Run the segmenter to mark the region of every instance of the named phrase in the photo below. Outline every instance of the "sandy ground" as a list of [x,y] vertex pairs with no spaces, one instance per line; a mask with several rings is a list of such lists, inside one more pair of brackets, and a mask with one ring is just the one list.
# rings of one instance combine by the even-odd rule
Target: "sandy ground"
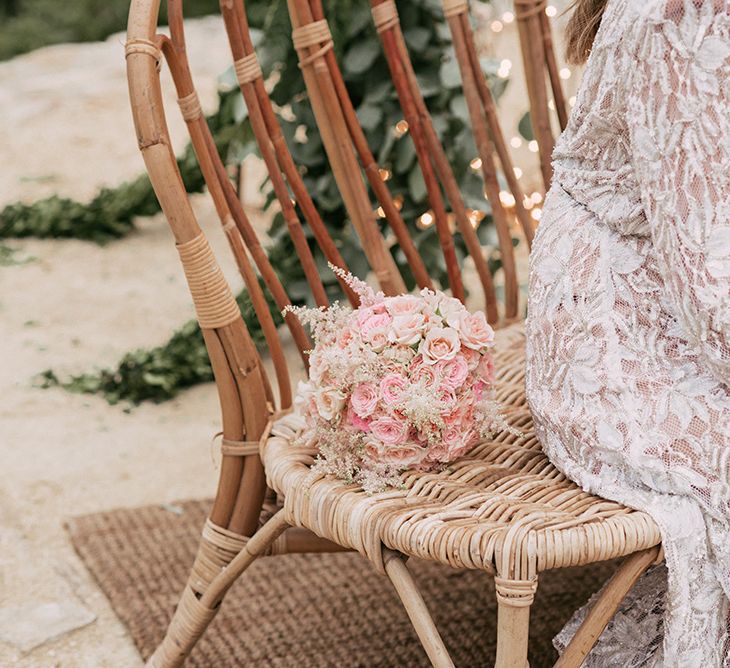
[[[65,517],[123,506],[133,506],[210,495],[214,491],[217,469],[211,458],[210,441],[220,422],[214,386],[199,386],[162,405],[145,404],[127,412],[98,398],[33,387],[33,376],[50,367],[62,373],[110,365],[131,348],[160,344],[193,312],[167,226],[161,216],[139,221],[138,232],[103,248],[84,242],[23,240],[9,243],[27,263],[0,268],[0,463],[3,473],[0,495],[0,610],[26,602],[70,601],[89,609],[96,618],[94,622],[25,653],[0,639],[0,666],[135,667],[142,663],[127,634],[72,549],[62,526]],[[99,188],[136,176],[142,168],[129,115],[121,35],[100,43],[49,47],[0,65],[0,165],[0,205],[20,199],[30,201],[55,193],[85,199]],[[216,17],[189,22],[188,37],[197,85],[206,112],[215,105],[215,79],[227,66],[229,55],[221,23]],[[193,203],[234,288],[241,285],[208,199],[196,195]],[[501,34],[497,47],[509,40],[515,80],[520,82],[513,27]],[[171,130],[179,149],[186,143],[178,113],[171,113]],[[522,112],[527,104],[516,86],[506,107]],[[519,165],[535,161],[524,147],[515,153]],[[167,75],[163,73],[170,106],[175,103]],[[252,208],[253,219],[263,228],[266,220]],[[255,192],[255,178],[250,178],[248,190]],[[255,204],[255,194],[248,194],[248,205]]]

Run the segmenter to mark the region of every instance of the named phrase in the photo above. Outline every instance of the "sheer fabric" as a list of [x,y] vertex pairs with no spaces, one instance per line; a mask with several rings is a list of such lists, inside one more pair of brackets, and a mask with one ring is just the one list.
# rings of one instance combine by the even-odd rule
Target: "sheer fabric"
[[[538,434],[553,464],[585,489],[652,514],[662,530],[667,564],[650,570],[626,600],[584,666],[730,666],[730,346],[730,0],[609,0],[569,124],[554,149],[554,178],[532,252],[527,328],[527,391]],[[580,610],[555,641],[559,648],[570,638],[584,612]]]

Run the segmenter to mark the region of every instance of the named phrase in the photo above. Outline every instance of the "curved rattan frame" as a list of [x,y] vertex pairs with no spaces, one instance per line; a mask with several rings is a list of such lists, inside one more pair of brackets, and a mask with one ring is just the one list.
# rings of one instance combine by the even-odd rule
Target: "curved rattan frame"
[[[527,441],[506,434],[478,448],[473,455],[441,474],[406,473],[403,489],[384,498],[370,497],[340,482],[321,478],[302,491],[314,452],[291,445],[298,421],[288,413],[293,399],[286,360],[258,276],[281,309],[290,302],[231,185],[200,108],[187,61],[181,0],[169,0],[170,37],[157,34],[158,0],[132,0],[126,49],[129,88],[138,143],[153,185],[173,233],[209,353],[220,398],[223,430],[222,460],[218,490],[189,579],[164,640],[147,664],[156,668],[181,665],[215,614],[230,584],[260,555],[357,549],[392,581],[434,666],[453,665],[405,563],[408,557],[433,559],[455,567],[479,568],[495,576],[499,608],[497,664],[501,667],[526,665],[529,613],[539,571],[629,555],[603,593],[559,663],[562,667],[579,665],[629,588],[660,552],[658,528],[647,516],[585,494],[551,467],[539,449],[524,402],[524,339],[518,319],[518,294],[509,220],[498,198],[496,156],[517,203],[515,215],[529,245],[533,234],[488,87],[479,68],[465,0],[443,0],[445,14],[451,29],[487,193],[492,203],[504,266],[505,302],[501,313],[483,253],[466,217],[463,202],[419,91],[392,0],[371,0],[373,16],[424,176],[455,296],[464,295],[445,214],[449,206],[467,243],[482,286],[489,320],[500,326],[499,386],[500,400],[512,407],[509,418],[528,433]],[[364,181],[370,185],[419,285],[431,285],[431,280],[379,172],[351,104],[338,67],[320,0],[288,0],[295,46],[332,170],[372,271],[387,294],[402,292],[404,285],[375,220]],[[281,133],[253,49],[241,0],[222,0],[221,5],[238,78],[260,150],[316,303],[328,304],[292,196],[325,256],[335,265],[345,266],[303,184]],[[276,397],[229,288],[191,209],[171,148],[158,75],[163,56],[172,72],[181,110],[212,199],[263,330],[273,362],[278,388]],[[545,183],[549,183],[549,154],[553,145],[545,77],[550,79],[561,128],[565,123],[565,111],[543,0],[515,0],[528,87]],[[306,365],[307,334],[291,314],[285,321]]]

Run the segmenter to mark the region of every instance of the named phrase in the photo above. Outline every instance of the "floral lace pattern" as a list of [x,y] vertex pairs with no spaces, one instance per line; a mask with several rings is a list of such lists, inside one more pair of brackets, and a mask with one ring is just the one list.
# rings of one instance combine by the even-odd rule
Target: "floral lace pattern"
[[[730,194],[730,0],[609,0],[568,127],[554,149],[554,178],[532,251],[527,325],[527,397],[541,441],[554,464],[588,491],[648,512],[661,526],[667,565],[648,571],[624,603],[583,665],[592,666],[730,666]],[[564,648],[584,613],[579,610],[555,643]]]

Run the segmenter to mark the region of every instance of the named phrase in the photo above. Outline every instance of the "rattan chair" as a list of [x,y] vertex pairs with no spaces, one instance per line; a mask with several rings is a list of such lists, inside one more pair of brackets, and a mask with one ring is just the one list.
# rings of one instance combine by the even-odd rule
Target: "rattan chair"
[[[408,557],[431,560],[456,568],[480,569],[495,577],[498,606],[497,666],[526,666],[529,613],[541,571],[625,557],[559,664],[578,666],[637,577],[660,556],[660,532],[648,515],[582,492],[547,461],[534,434],[524,395],[524,335],[519,315],[519,289],[511,236],[520,232],[530,244],[533,230],[497,119],[493,100],[479,65],[465,0],[444,0],[444,10],[450,26],[502,257],[504,304],[499,306],[492,275],[418,87],[392,0],[372,0],[372,12],[423,175],[447,267],[449,287],[456,297],[465,295],[446,208],[451,211],[469,250],[490,321],[497,327],[498,399],[506,404],[508,421],[525,435],[503,433],[477,447],[464,458],[439,473],[406,472],[401,488],[369,496],[356,486],[328,477],[310,478],[315,451],[296,442],[300,419],[290,412],[292,393],[284,350],[257,276],[261,277],[280,309],[290,303],[237,197],[219,157],[199,105],[186,59],[181,0],[169,0],[170,37],[157,34],[158,0],[132,0],[126,49],[129,86],[138,142],[156,192],[173,233],[214,370],[222,411],[222,460],[218,490],[191,573],[166,636],[147,664],[158,668],[181,665],[217,611],[228,588],[258,556],[286,553],[356,550],[394,584],[433,666],[453,665],[407,567]],[[353,109],[336,60],[320,0],[289,0],[294,44],[331,168],[372,272],[387,295],[404,291],[404,283],[377,224],[365,180],[376,198],[419,286],[433,283],[379,172]],[[310,198],[287,147],[265,89],[241,0],[223,0],[221,4],[238,78],[263,159],[316,303],[326,305],[327,299],[302,224],[308,225],[325,257],[336,266],[346,266]],[[166,124],[158,73],[163,55],[172,73],[180,104],[207,186],[263,328],[276,375],[277,399],[233,297],[193,213],[177,169]],[[543,177],[549,184],[552,142],[546,79],[550,80],[561,126],[566,116],[543,1],[516,0],[534,128],[539,142]],[[514,215],[500,204],[495,155],[516,200]],[[307,333],[290,314],[284,320],[306,366]],[[343,285],[351,302],[356,297]]]

